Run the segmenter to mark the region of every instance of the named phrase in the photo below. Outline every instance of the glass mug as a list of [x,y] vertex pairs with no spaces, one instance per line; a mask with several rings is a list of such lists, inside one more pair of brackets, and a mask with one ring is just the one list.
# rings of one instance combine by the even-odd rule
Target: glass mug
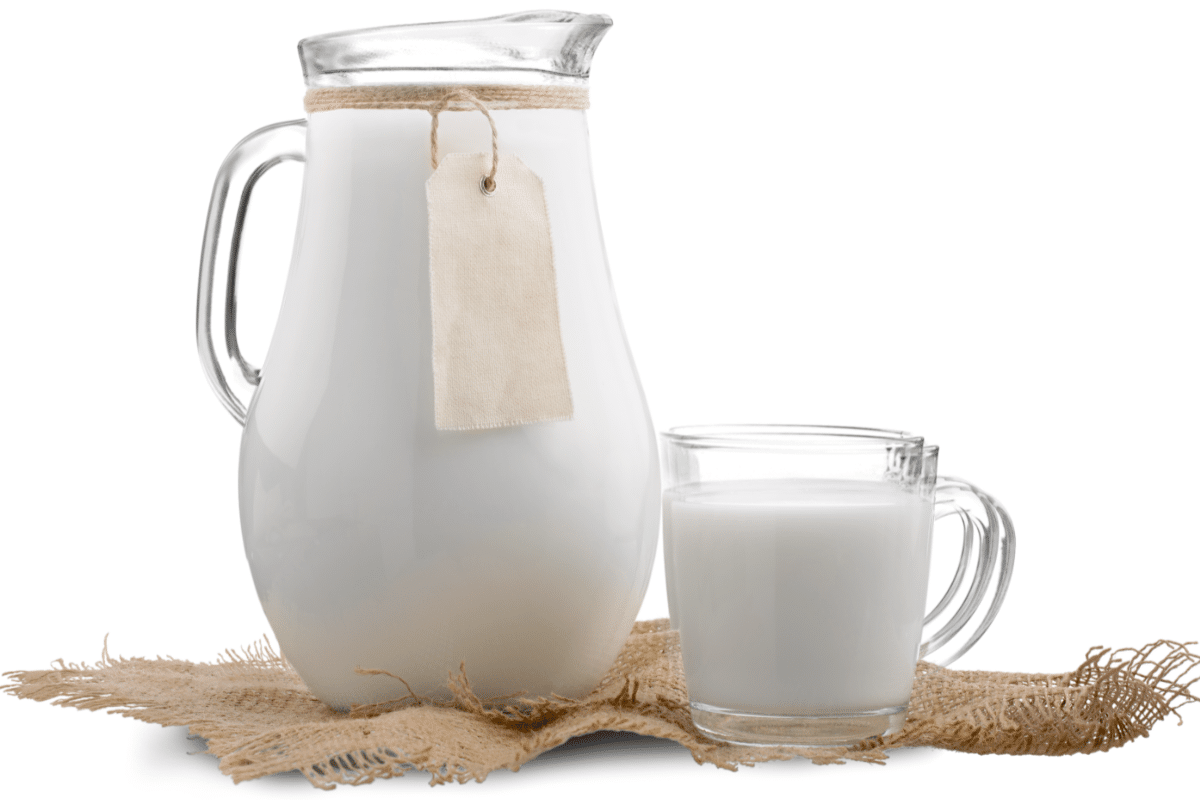
[[[663,434],[665,565],[672,627],[679,631],[691,713],[697,728],[716,739],[756,745],[841,745],[895,732],[904,724],[918,657],[947,665],[973,646],[995,618],[1011,577],[1016,544],[1010,517],[995,500],[964,481],[937,477],[938,448],[909,433],[865,428],[739,425],[674,428]],[[956,573],[941,601],[926,615],[933,523],[945,516],[959,520],[964,538]],[[950,619],[924,642],[921,635],[930,622],[948,613]],[[986,607],[979,622],[968,631],[967,623]],[[934,660],[927,656],[943,649],[950,654]]]

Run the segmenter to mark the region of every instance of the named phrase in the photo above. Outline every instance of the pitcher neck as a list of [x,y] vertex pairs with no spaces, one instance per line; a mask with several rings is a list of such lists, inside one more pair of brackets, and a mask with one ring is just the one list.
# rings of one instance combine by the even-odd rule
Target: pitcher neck
[[586,87],[594,52],[613,21],[605,15],[555,11],[536,11],[475,20],[400,25],[327,34],[303,39],[298,47],[307,88],[414,85],[418,86],[485,85]]

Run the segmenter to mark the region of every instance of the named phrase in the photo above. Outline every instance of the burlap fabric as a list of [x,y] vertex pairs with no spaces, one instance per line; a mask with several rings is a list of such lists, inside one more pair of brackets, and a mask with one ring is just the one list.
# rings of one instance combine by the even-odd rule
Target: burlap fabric
[[675,740],[690,750],[696,761],[734,770],[739,765],[802,756],[818,763],[882,762],[891,747],[928,746],[977,753],[1064,755],[1107,750],[1148,734],[1150,727],[1198,698],[1189,692],[1200,657],[1183,644],[1162,640],[1140,649],[1092,649],[1079,669],[1065,674],[1016,674],[956,671],[922,663],[918,668],[908,722],[899,734],[850,748],[752,748],[717,742],[703,736],[690,721],[676,633],[662,620],[637,623],[621,655],[593,692],[579,701],[556,698],[486,704],[471,691],[466,672],[449,678],[453,700],[442,703],[409,695],[390,703],[358,707],[345,714],[332,711],[308,693],[300,679],[266,643],[238,653],[229,650],[212,665],[170,659],[112,658],[105,652],[96,666],[57,663],[52,670],[7,673],[9,694],[84,709],[100,709],[164,725],[185,725],[208,741],[208,747],[235,782],[297,769],[318,787],[363,783],[416,770],[430,772],[432,784],[483,779],[494,769],[514,769],[572,737],[600,730],[628,731]]

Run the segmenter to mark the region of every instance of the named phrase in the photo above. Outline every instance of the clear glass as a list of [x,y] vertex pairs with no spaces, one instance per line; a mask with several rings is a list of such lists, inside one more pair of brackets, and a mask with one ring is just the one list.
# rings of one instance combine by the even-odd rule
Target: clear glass
[[[303,39],[298,46],[306,83],[310,88],[371,85],[420,84],[438,85],[462,83],[508,85],[540,85],[585,86],[594,52],[613,21],[605,15],[554,11],[534,11],[476,20],[414,24],[334,33]],[[460,73],[472,73],[466,82]]]
[[[416,694],[448,697],[447,677],[465,663],[473,688],[482,698],[518,694],[580,696],[594,688],[625,642],[648,585],[658,534],[659,470],[654,432],[612,291],[595,199],[585,112],[574,108],[492,109],[502,153],[516,156],[543,181],[552,235],[562,338],[574,409],[572,420],[475,431],[439,431],[434,423],[426,183],[430,176],[430,115],[426,110],[345,108],[311,114],[308,120],[265,128],[241,141],[223,165],[214,188],[202,259],[197,321],[202,363],[226,409],[244,426],[238,483],[243,540],[259,600],[286,657],[315,695],[335,708],[394,699],[409,691],[393,677],[357,674],[358,666],[399,675]],[[299,45],[308,86],[530,84],[586,85],[591,56],[609,22],[607,17],[539,12],[485,20],[402,26],[314,37]],[[291,158],[305,163],[303,192],[292,259],[276,326],[261,369],[244,361],[236,337],[237,237],[254,182],[271,164]],[[445,152],[479,152],[488,146],[488,124],[479,112],[441,115],[438,146]]]
[[[1015,553],[1012,524],[997,501],[963,481],[937,478],[938,448],[907,432],[822,426],[707,426],[674,429],[662,435],[664,551],[671,622],[679,631],[692,715],[697,727],[715,738],[755,745],[843,745],[898,731],[905,719],[917,660],[962,635],[967,641],[943,660],[947,664],[975,643],[994,618],[1006,592]],[[950,588],[930,614],[926,614],[933,521],[947,516],[962,523],[964,547]],[[923,629],[953,607],[949,622],[922,643]],[[966,627],[989,595],[992,599],[981,619],[969,632]]]

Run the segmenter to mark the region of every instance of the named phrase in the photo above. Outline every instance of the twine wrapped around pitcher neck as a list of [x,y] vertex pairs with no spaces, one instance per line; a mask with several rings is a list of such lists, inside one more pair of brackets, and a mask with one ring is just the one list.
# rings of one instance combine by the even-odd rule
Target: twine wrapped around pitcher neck
[[589,107],[588,88],[548,86],[473,85],[453,86],[399,86],[324,87],[308,89],[304,101],[305,109],[309,114],[340,109],[414,109],[432,111],[437,108],[454,111],[467,111],[476,109],[477,105],[464,97],[469,94],[492,110],[521,109],[562,109],[585,110]]

